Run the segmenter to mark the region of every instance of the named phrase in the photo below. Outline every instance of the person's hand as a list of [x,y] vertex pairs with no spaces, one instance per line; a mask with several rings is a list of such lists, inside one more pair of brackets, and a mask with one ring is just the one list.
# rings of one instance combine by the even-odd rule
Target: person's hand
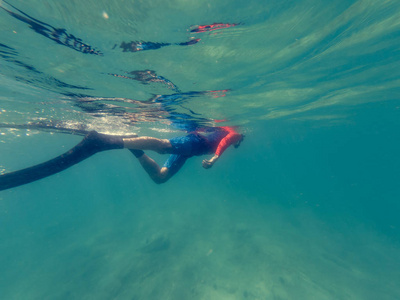
[[213,166],[213,162],[210,160],[206,160],[205,158],[202,162],[202,166],[206,169],[208,169],[212,167]]
[[202,162],[202,166],[206,169],[207,169],[211,168],[218,158],[218,156],[217,155],[213,156],[210,160],[204,159]]

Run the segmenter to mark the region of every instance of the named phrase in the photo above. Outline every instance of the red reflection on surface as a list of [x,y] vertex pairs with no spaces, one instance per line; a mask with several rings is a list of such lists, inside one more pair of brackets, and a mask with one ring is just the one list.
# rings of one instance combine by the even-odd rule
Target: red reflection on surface
[[226,89],[222,90],[212,90],[207,93],[210,93],[213,98],[218,98],[227,96],[226,95],[226,93],[230,91],[229,89]]
[[212,31],[226,28],[233,27],[241,24],[239,23],[231,23],[233,24],[227,23],[214,23],[210,25],[199,25],[193,26],[193,27],[190,32],[198,33]]

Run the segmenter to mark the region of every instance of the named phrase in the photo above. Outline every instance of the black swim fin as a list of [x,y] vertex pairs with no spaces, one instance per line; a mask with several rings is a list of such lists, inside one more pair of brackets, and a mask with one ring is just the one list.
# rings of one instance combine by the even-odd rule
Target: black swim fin
[[55,158],[43,163],[21,170],[0,175],[0,191],[12,188],[32,182],[52,175],[60,172],[82,161],[99,152],[114,149],[123,149],[123,137],[101,134],[95,131],[90,131],[80,143],[65,153]]

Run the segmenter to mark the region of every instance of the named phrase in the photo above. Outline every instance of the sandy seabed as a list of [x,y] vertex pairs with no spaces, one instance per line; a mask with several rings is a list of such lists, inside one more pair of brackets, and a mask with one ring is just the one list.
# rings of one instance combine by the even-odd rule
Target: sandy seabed
[[383,237],[352,221],[325,222],[311,209],[306,207],[289,209],[270,204],[260,204],[254,199],[248,199],[240,204],[234,200],[222,200],[211,196],[201,201],[176,197],[160,205],[160,201],[155,199],[127,207],[109,207],[108,212],[104,208],[74,227],[66,221],[44,225],[41,230],[23,230],[23,234],[6,235],[1,248],[8,278],[2,278],[2,288],[7,299],[278,299],[397,299],[400,295],[397,283],[400,277],[399,258],[400,250]]

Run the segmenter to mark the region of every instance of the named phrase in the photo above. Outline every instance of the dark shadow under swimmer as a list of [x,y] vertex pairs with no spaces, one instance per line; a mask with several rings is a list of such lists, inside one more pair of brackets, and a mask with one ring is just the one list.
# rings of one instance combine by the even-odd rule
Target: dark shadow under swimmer
[[[110,150],[127,148],[138,158],[141,165],[155,183],[161,183],[165,182],[180,170],[187,159],[193,156],[215,153],[211,159],[207,160],[203,160],[203,167],[208,169],[214,164],[225,149],[233,144],[238,147],[243,139],[243,135],[239,134],[231,127],[216,127],[211,130],[207,129],[200,133],[200,131],[190,133],[186,136],[173,138],[172,140],[149,137],[125,136],[117,136],[102,134],[95,131],[89,132],[81,142],[67,152],[55,158],[43,163],[21,170],[0,175],[0,191],[16,187],[36,181],[60,172],[82,161],[99,152]],[[171,154],[169,158],[161,169],[150,157],[144,154],[143,150],[151,150],[163,154]]]

